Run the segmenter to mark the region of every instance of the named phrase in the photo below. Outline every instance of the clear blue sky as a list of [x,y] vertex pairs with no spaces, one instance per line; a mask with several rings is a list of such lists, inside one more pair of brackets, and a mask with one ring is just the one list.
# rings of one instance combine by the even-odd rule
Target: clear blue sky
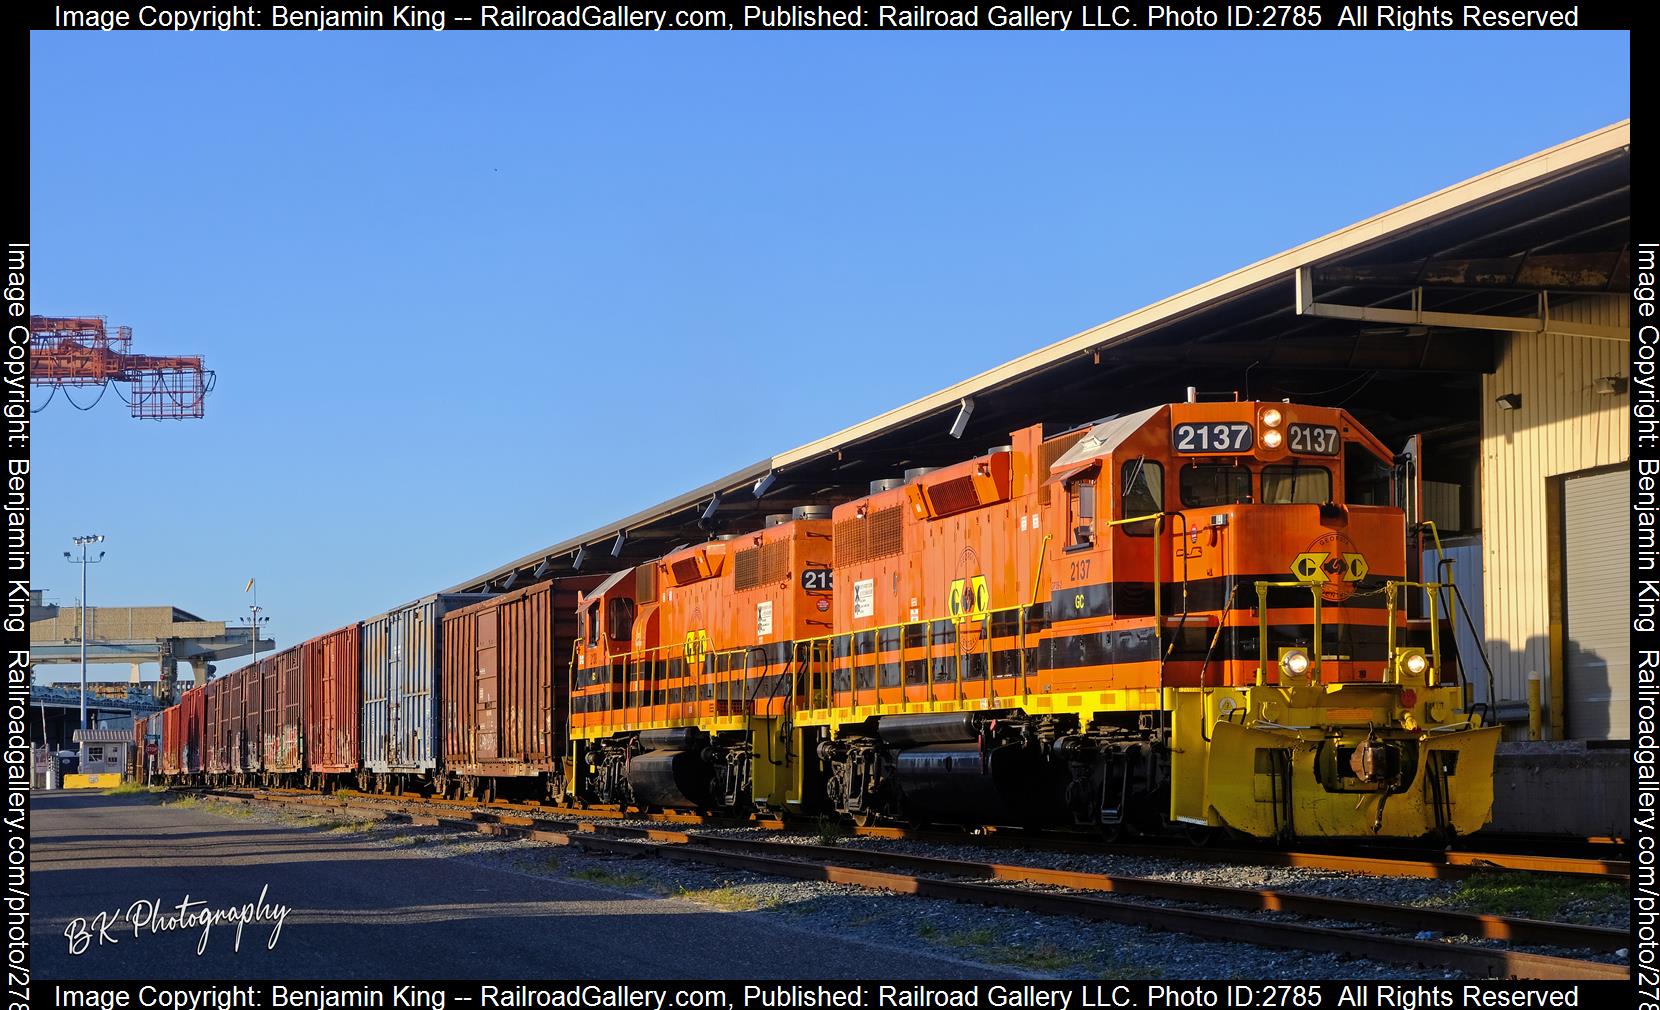
[[33,583],[66,606],[79,600],[78,571],[60,557],[74,533],[104,532],[109,557],[94,569],[94,604],[173,604],[213,619],[244,616],[250,575],[282,646],[435,590],[1274,252],[1630,114],[1627,34],[1091,34],[218,34],[35,34],[31,44],[30,159],[35,313],[104,315],[135,328],[135,351],[203,354],[219,378],[204,421],[137,422],[113,395],[85,414],[58,399],[35,418]]

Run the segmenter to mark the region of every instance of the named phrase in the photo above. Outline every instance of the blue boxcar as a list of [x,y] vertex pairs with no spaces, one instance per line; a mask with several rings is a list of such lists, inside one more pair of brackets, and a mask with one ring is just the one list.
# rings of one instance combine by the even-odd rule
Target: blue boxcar
[[442,616],[446,611],[488,598],[488,594],[435,594],[362,622],[362,764],[366,775],[426,777],[436,769],[440,748],[438,717]]

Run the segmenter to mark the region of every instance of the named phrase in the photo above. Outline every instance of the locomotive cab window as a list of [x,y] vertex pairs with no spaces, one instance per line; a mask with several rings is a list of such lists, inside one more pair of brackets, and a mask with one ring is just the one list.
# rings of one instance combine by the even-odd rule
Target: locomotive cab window
[[1069,548],[1087,547],[1095,543],[1096,483],[1092,476],[1076,479],[1069,484],[1068,506],[1069,512]]
[[1267,504],[1323,504],[1332,500],[1332,481],[1330,471],[1323,467],[1296,465],[1265,466],[1262,473],[1262,501]]
[[635,616],[635,604],[633,600],[622,598],[610,600],[608,605],[609,635],[613,640],[626,640],[630,637]]
[[[1163,465],[1142,458],[1123,464],[1120,504],[1120,518],[1130,518],[1157,513],[1163,511]],[[1149,536],[1154,532],[1154,521],[1149,521],[1129,524],[1124,527],[1126,533],[1138,536]]]
[[587,607],[583,615],[586,633],[586,639],[588,647],[597,647],[599,643],[599,621],[598,616],[599,602],[595,601]]
[[1189,508],[1199,508],[1223,505],[1246,504],[1251,503],[1252,477],[1248,467],[1230,465],[1188,464],[1182,467],[1179,476],[1179,492],[1182,505]]
[[1344,453],[1344,475],[1345,497],[1347,504],[1387,506],[1392,503],[1392,484],[1393,468],[1380,459],[1372,451],[1357,443],[1349,443]]

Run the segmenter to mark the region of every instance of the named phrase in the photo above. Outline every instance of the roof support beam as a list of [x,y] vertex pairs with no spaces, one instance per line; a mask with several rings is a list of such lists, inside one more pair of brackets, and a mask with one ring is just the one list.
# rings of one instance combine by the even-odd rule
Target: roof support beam
[[1500,316],[1427,310],[1423,308],[1423,288],[1411,289],[1412,307],[1405,309],[1323,303],[1314,301],[1311,267],[1303,266],[1296,271],[1295,308],[1299,315],[1367,322],[1521,332],[1539,332],[1629,342],[1629,328],[1550,319],[1548,292],[1539,292],[1539,314],[1528,317]]

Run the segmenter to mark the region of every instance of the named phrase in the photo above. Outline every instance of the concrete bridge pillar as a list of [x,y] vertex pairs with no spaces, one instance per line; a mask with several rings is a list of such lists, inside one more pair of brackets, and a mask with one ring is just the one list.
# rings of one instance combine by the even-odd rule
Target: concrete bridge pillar
[[178,698],[178,660],[164,651],[160,658],[160,672],[157,688],[157,699],[170,704]]

